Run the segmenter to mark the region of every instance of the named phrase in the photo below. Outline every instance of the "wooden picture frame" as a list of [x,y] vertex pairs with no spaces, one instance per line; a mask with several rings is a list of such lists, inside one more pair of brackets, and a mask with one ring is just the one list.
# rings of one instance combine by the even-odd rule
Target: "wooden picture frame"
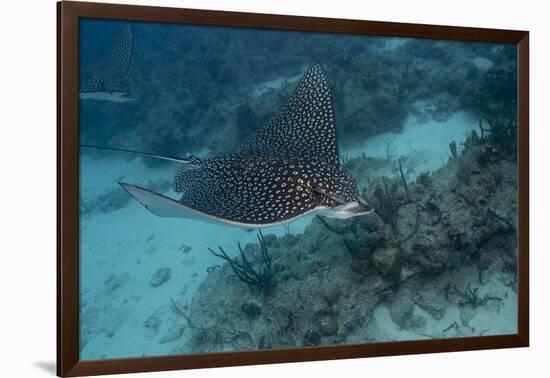
[[[58,29],[57,76],[57,301],[57,375],[62,376],[75,376],[155,371],[320,360],[444,352],[498,348],[525,347],[529,345],[529,32],[518,31],[337,19],[165,8],[63,1],[57,4]],[[189,355],[83,361],[79,360],[79,195],[78,65],[78,22],[80,18],[93,18],[176,23],[323,32],[488,42],[508,43],[517,45],[517,96],[518,236],[518,276],[517,288],[518,298],[517,335],[487,336],[350,345],[308,347],[293,349],[260,350]]]

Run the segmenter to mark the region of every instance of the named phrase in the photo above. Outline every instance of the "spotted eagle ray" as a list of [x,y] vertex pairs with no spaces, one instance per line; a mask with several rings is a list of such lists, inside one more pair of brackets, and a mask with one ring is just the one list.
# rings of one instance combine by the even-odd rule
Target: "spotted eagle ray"
[[256,133],[229,152],[213,158],[199,158],[191,155],[184,159],[164,157],[184,163],[184,167],[176,175],[173,182],[174,191],[181,194],[181,198],[177,200],[128,183],[119,183],[123,188],[145,207],[158,216],[185,218],[230,224],[250,228],[266,227],[286,223],[308,214],[314,214],[343,219],[370,213],[373,209],[358,195],[355,178],[341,169],[336,134],[332,97],[328,79],[319,65],[313,65],[304,75],[294,92],[274,117]]
[[88,99],[117,102],[125,102],[133,100],[132,98],[127,96],[127,90],[125,86],[132,58],[133,48],[133,32],[131,24],[127,22],[117,36],[111,47],[106,54],[90,65],[83,65],[80,73],[79,82],[79,98],[84,100]]

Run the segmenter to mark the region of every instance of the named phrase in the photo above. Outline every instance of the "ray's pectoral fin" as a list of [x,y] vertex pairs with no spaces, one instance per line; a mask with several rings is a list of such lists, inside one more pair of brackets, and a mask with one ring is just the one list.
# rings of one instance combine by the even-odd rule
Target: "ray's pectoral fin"
[[119,182],[119,185],[147,209],[156,215],[160,217],[183,218],[201,220],[205,220],[206,215],[196,210],[190,208],[173,199],[140,187],[130,184]]

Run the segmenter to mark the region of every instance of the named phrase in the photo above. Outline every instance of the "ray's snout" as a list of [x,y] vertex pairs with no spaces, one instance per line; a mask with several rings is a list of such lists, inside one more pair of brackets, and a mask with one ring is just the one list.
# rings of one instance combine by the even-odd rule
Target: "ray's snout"
[[370,212],[374,210],[374,206],[373,208],[368,202],[358,195],[357,194],[356,198],[358,202],[363,210],[364,211]]
[[363,215],[371,213],[374,209],[374,208],[358,195],[357,196],[356,194],[355,201],[350,203],[349,206],[346,207],[345,211],[351,215]]
[[348,219],[353,217],[366,215],[371,213],[375,209],[371,206],[364,200],[357,195],[354,200],[339,206],[325,210],[320,214],[328,217],[340,219]]

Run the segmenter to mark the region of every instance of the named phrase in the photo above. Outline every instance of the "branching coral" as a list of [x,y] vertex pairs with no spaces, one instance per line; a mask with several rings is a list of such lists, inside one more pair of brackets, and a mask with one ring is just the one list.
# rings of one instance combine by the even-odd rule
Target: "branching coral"
[[391,225],[392,231],[397,232],[397,222],[400,203],[398,192],[398,186],[396,182],[391,182],[384,178],[382,187],[375,188],[373,195],[375,211],[382,219],[385,223]]
[[350,154],[345,154],[341,156],[340,157],[340,163],[343,169],[345,170],[349,170],[351,159],[349,155]]
[[488,127],[484,127],[482,118],[479,122],[479,126],[481,133],[481,142],[495,148],[502,156],[514,159],[517,147],[516,126],[515,118],[505,119],[504,118],[495,116],[496,117],[485,117],[485,122]]
[[461,306],[469,305],[475,308],[479,306],[483,306],[488,302],[492,300],[496,301],[500,301],[503,299],[495,296],[491,296],[487,294],[482,298],[479,294],[479,287],[472,288],[468,283],[464,291],[459,290],[455,285],[451,285],[446,288],[447,296],[451,292],[458,294],[462,299],[458,304]]
[[272,265],[271,256],[266,246],[264,237],[260,230],[257,236],[260,245],[261,259],[258,263],[260,266],[256,269],[246,256],[239,242],[238,247],[241,256],[241,260],[233,259],[229,257],[222,247],[218,246],[220,254],[209,248],[208,249],[213,255],[226,261],[240,281],[246,283],[249,287],[258,289],[261,293],[268,294],[270,293],[273,287],[272,272]]

